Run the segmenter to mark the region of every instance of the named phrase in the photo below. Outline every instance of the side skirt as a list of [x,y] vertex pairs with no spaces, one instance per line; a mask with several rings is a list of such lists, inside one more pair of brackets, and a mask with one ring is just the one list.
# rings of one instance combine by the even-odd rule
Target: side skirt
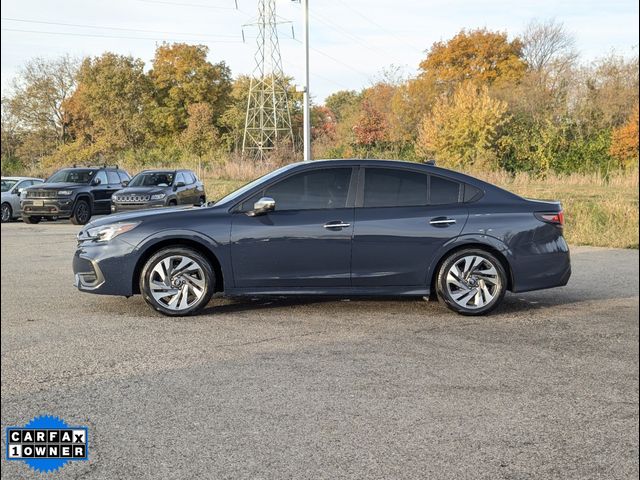
[[264,288],[251,287],[247,288],[234,288],[225,290],[221,295],[230,297],[239,296],[329,296],[345,297],[356,296],[368,296],[372,297],[377,296],[429,296],[430,292],[428,288],[417,286],[392,286],[388,287],[291,287],[287,288],[283,287],[278,288],[274,287]]

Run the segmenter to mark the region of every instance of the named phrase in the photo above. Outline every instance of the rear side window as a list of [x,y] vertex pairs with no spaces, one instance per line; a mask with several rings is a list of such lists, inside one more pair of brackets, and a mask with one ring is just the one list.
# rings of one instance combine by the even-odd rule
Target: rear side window
[[460,199],[460,191],[461,185],[457,182],[440,177],[431,175],[430,180],[430,204],[436,205],[458,203]]
[[130,180],[130,178],[128,174],[124,171],[120,170],[118,172],[119,177],[121,182],[128,181]]
[[369,168],[365,170],[364,201],[364,207],[419,206],[428,204],[428,176],[421,173],[391,169]]
[[192,184],[196,182],[196,178],[194,174],[191,172],[185,172],[185,176],[188,184]]
[[111,185],[116,185],[121,183],[121,181],[116,171],[110,170],[107,173],[108,179],[108,183]]

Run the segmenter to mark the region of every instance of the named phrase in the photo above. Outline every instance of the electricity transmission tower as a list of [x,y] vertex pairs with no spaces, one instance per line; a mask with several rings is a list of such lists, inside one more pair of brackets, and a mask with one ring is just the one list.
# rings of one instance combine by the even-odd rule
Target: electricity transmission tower
[[243,154],[252,156],[258,160],[263,160],[269,152],[289,141],[293,147],[293,134],[288,99],[288,95],[284,78],[278,38],[275,0],[258,0],[258,19],[250,25],[257,27],[257,51],[255,55],[255,68],[250,83],[246,114],[242,148]]

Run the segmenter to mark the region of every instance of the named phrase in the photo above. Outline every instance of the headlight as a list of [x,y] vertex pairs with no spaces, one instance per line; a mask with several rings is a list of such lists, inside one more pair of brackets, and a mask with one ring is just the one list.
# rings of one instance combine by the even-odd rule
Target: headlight
[[70,190],[61,190],[56,193],[60,196],[68,196],[72,195],[73,192]]
[[155,194],[151,195],[150,199],[153,200],[160,200],[166,197],[166,194],[162,193],[158,193],[160,194]]
[[117,223],[104,225],[87,229],[86,232],[86,236],[94,241],[103,242],[109,241],[119,235],[129,231],[139,225],[139,222],[134,222],[132,223]]

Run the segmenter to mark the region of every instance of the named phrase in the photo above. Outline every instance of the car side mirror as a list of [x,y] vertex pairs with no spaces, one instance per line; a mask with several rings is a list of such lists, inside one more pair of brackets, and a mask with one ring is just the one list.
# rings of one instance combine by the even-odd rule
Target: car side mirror
[[24,190],[24,188],[20,188],[15,190],[14,191],[13,193],[18,196],[20,196],[21,195],[23,190]]
[[125,180],[121,182],[121,183],[123,187],[127,187],[129,183],[129,180]]
[[95,187],[96,186],[101,184],[101,182],[100,178],[95,178],[92,183]]
[[256,216],[263,215],[267,213],[275,210],[276,204],[275,200],[270,197],[261,197],[258,201],[254,203],[254,207],[253,210],[248,211],[246,215],[252,216]]

